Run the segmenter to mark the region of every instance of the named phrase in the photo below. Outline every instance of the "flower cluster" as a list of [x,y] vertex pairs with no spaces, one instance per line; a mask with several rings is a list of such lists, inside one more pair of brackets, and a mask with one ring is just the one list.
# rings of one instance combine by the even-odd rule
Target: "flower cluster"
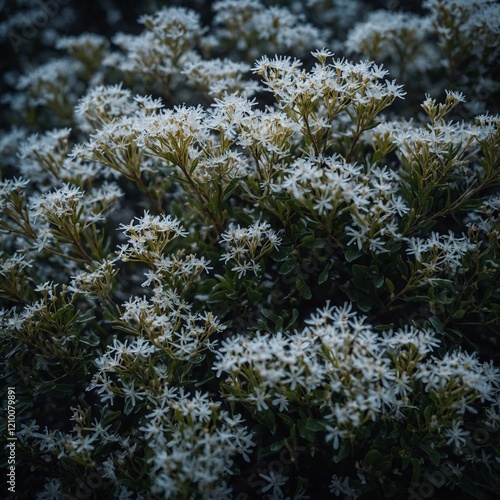
[[441,359],[431,355],[440,344],[433,331],[409,329],[388,332],[382,337],[378,336],[364,318],[353,313],[350,304],[341,308],[327,305],[306,321],[307,327],[291,334],[258,334],[254,337],[236,336],[225,341],[217,353],[218,358],[214,366],[219,376],[226,371],[229,377],[226,381],[229,399],[244,402],[262,413],[273,406],[279,411],[293,412],[302,406],[313,412],[316,406],[323,415],[327,441],[333,441],[333,449],[338,449],[342,439],[354,439],[360,427],[385,415],[386,420],[406,418],[417,407],[415,403],[426,394],[432,394],[436,401],[435,416],[444,429],[450,419],[473,409],[472,401],[496,401],[500,384],[500,371],[463,352],[449,353]]
[[237,272],[239,279],[250,271],[256,275],[261,271],[261,267],[258,261],[267,253],[269,253],[273,248],[277,250],[281,241],[275,232],[268,223],[258,221],[248,228],[235,227],[231,227],[225,232],[221,234],[223,244],[227,247],[227,252],[221,255],[221,259],[226,263],[231,262],[235,264],[231,271]]
[[119,69],[127,76],[132,77],[136,74],[143,75],[168,85],[171,78],[175,76],[184,61],[188,60],[197,41],[203,32],[199,17],[194,11],[179,7],[161,9],[152,15],[144,15],[139,18],[139,23],[145,26],[145,30],[141,34],[136,36],[120,33],[114,37],[113,42],[122,49],[122,54],[112,54],[104,60],[104,65]]
[[267,7],[259,0],[245,0],[241,1],[229,0],[219,0],[212,5],[215,13],[214,21],[216,28],[215,34],[204,42],[210,49],[224,50],[229,47],[248,58],[253,59],[257,57],[264,51],[271,53],[281,53],[293,48],[299,52],[305,48],[318,46],[322,44],[320,31],[314,26],[304,21],[303,17],[294,13],[286,7],[274,5]]
[[349,33],[346,42],[347,49],[352,53],[360,53],[374,60],[383,60],[388,62],[393,70],[400,79],[407,78],[406,71],[424,71],[432,60],[433,52],[426,42],[431,32],[431,20],[427,17],[423,17],[407,12],[388,12],[383,10],[379,10],[370,13],[365,21],[356,25]]

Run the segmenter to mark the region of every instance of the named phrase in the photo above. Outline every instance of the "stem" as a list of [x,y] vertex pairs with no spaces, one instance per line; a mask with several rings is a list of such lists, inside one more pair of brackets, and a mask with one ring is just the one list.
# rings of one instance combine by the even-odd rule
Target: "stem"
[[76,248],[77,252],[83,257],[84,261],[89,261],[90,263],[93,259],[87,252],[83,246],[81,239],[81,235],[76,228],[78,223],[77,217],[72,216],[70,225],[66,220],[60,228],[60,234],[65,235],[69,237],[69,242]]
[[349,150],[349,151],[346,156],[346,162],[349,163],[351,162],[355,147],[356,146],[362,132],[363,132],[363,128],[359,126],[359,122],[356,126],[356,132],[354,136],[353,141]]
[[411,234],[418,230],[421,226],[429,221],[448,214],[460,208],[460,204],[461,205],[477,195],[486,188],[486,187],[495,180],[492,178],[488,177],[476,188],[473,190],[464,192],[458,199],[451,203],[448,207],[444,208],[433,214],[427,215],[425,219],[410,227],[406,230],[404,232],[405,235]]
[[131,180],[136,183],[140,190],[140,191],[144,193],[153,207],[153,208],[157,214],[159,214],[163,212],[162,208],[157,202],[143,182],[141,178],[140,173],[138,175],[134,173],[134,175],[132,179]]
[[179,167],[183,173],[189,185],[193,191],[198,200],[202,206],[207,216],[209,217],[218,233],[222,233],[222,228],[220,222],[217,218],[215,214],[208,206],[208,200],[204,194],[204,193],[200,191],[190,175],[183,165],[179,165]]
[[391,297],[389,301],[382,309],[378,315],[383,315],[389,311],[393,303],[400,299],[402,297],[409,291],[411,290],[416,280],[416,275],[412,274],[403,289],[396,294]]
[[304,114],[303,117],[307,132],[307,136],[310,138],[315,154],[315,156],[319,156],[319,151],[317,143],[314,136],[313,135],[311,130],[310,127],[307,114]]

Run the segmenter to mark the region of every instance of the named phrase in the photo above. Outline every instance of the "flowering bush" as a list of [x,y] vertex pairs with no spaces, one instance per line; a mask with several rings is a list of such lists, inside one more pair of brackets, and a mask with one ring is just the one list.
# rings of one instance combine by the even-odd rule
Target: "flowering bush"
[[[0,341],[3,382],[16,392],[16,468],[32,481],[15,489],[20,498],[328,498],[423,498],[452,491],[454,498],[492,498],[500,488],[500,375],[497,350],[500,327],[499,246],[500,118],[495,112],[494,60],[498,53],[499,8],[494,2],[424,1],[421,12],[379,10],[365,13],[361,2],[311,1],[287,7],[274,2],[220,0],[213,3],[213,17],[207,25],[197,11],[173,4],[139,17],[143,32],[106,37],[86,33],[58,38],[55,47],[68,53],[25,72],[2,100],[11,107],[11,126],[1,136],[0,227]],[[321,46],[372,59],[351,61]],[[399,80],[390,80],[385,61]],[[478,28],[477,43],[467,34]],[[480,84],[491,93],[476,94]]]

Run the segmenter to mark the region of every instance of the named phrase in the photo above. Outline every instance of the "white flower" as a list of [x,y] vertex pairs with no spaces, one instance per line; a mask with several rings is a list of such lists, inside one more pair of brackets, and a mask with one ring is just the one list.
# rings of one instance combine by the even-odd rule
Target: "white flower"
[[272,400],[272,404],[278,407],[278,411],[282,412],[288,410],[289,403],[288,400],[285,395],[279,394]]
[[451,444],[458,449],[464,446],[466,442],[466,438],[468,437],[470,433],[461,427],[462,423],[461,421],[454,421],[451,428],[445,429],[445,434],[447,438],[448,436],[447,444]]
[[340,441],[345,438],[348,434],[346,430],[343,430],[336,427],[328,426],[326,427],[327,433],[326,438],[325,438],[327,442],[332,441],[333,447],[334,450],[338,450],[340,446]]
[[353,491],[349,485],[349,478],[347,477],[337,476],[336,474],[332,476],[331,482],[329,486],[330,492],[336,496],[340,496],[342,494],[352,496]]
[[128,237],[128,243],[120,248],[118,254],[118,258],[125,261],[146,259],[146,261],[151,263],[161,258],[161,254],[170,241],[177,237],[183,237],[188,234],[182,226],[180,221],[170,215],[161,215],[155,216],[146,211],[142,217],[137,217],[127,225],[125,224],[120,224],[119,229]]
[[268,491],[272,490],[271,494],[273,499],[283,498],[283,494],[280,487],[287,483],[288,478],[274,472],[270,470],[269,475],[261,474],[258,475],[263,478],[268,484],[262,488],[262,492],[264,493]]
[[55,500],[61,498],[62,486],[60,480],[56,478],[52,478],[45,483],[43,492],[39,493],[36,497],[42,500]]
[[120,117],[127,116],[137,112],[139,108],[138,104],[132,100],[131,93],[128,89],[123,89],[121,83],[116,85],[108,86],[99,85],[88,91],[86,95],[80,99],[75,109],[75,114],[79,122],[80,127],[83,131],[92,132],[98,128]]
[[267,222],[256,221],[253,225],[246,228],[243,228],[238,225],[230,224],[229,229],[221,234],[221,243],[227,248],[227,252],[222,254],[220,259],[227,263],[237,263],[230,269],[238,274],[239,278],[243,277],[250,271],[257,275],[261,268],[258,260],[274,249],[278,249],[282,239],[276,233]]

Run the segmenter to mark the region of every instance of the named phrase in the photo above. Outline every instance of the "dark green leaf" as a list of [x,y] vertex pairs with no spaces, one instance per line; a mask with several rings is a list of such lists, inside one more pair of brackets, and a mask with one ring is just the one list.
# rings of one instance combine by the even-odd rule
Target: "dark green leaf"
[[234,216],[238,222],[242,223],[246,225],[250,225],[254,223],[255,222],[251,215],[243,211],[234,211]]
[[56,398],[65,398],[71,395],[75,392],[75,385],[71,384],[57,383],[51,392],[51,396],[55,397]]
[[286,330],[287,330],[291,329],[294,324],[299,316],[299,312],[295,307],[292,311],[292,317],[288,323],[285,329]]
[[269,410],[268,411],[255,413],[255,419],[259,422],[267,427],[271,432],[274,435],[276,431],[276,424],[274,415],[273,411]]
[[224,189],[222,198],[225,202],[226,201],[236,189],[239,185],[240,179],[236,178],[233,178]]
[[289,415],[282,413],[277,413],[278,417],[281,419],[290,427],[294,425],[294,421]]
[[301,241],[303,244],[307,244],[315,241],[315,235],[313,234],[308,234],[304,236],[303,236],[301,240]]
[[286,275],[294,271],[297,266],[297,258],[293,257],[283,262],[283,263],[280,267],[279,271],[277,272],[282,275]]
[[84,323],[92,320],[95,319],[95,316],[89,313],[85,314],[83,314],[79,315],[75,321],[76,324]]
[[293,256],[294,249],[291,247],[282,247],[284,246],[280,247],[278,251],[272,253],[271,257],[274,261],[281,262],[288,260]]
[[379,331],[383,331],[388,330],[392,328],[394,328],[394,323],[389,323],[391,324],[383,324],[375,326],[375,330]]
[[408,269],[401,256],[397,255],[394,259],[394,264],[397,269],[401,274],[401,275],[405,280],[408,274]]
[[55,389],[56,385],[57,384],[53,381],[49,381],[47,382],[43,382],[38,384],[35,388],[32,395],[36,396],[50,392]]
[[429,322],[432,326],[438,333],[442,333],[443,332],[445,328],[443,324],[437,317],[433,316],[428,319]]
[[337,454],[333,456],[333,460],[335,463],[339,463],[345,459],[349,454],[350,450],[350,445],[349,441],[343,440],[340,445],[340,446],[339,450]]
[[296,285],[298,290],[300,294],[304,299],[308,300],[312,298],[312,294],[310,289],[304,279],[301,275],[298,275],[296,279]]
[[315,441],[315,437],[313,432],[307,428],[306,424],[302,421],[298,421],[297,423],[297,427],[299,431],[300,436],[312,443]]
[[262,315],[274,322],[276,322],[279,317],[272,311],[268,309],[262,309],[261,311]]
[[484,491],[480,489],[478,485],[470,478],[462,474],[459,479],[458,483],[461,488],[470,495],[475,500],[486,500],[491,497],[487,496]]
[[395,288],[395,287],[392,281],[388,278],[386,278],[385,281],[385,283],[391,295],[392,293],[393,295]]
[[350,246],[345,253],[345,257],[348,262],[351,262],[355,260],[365,253],[364,252],[364,251],[356,246]]
[[114,411],[116,412],[111,412],[107,414],[104,418],[102,422],[102,424],[104,427],[111,423],[113,421],[120,417],[121,413],[120,411]]
[[323,431],[325,429],[324,428],[323,424],[319,421],[315,419],[310,418],[306,420],[305,427],[313,432]]
[[209,303],[210,304],[228,300],[227,299],[227,293],[223,290],[221,290],[211,294],[207,299],[207,303]]
[[441,462],[441,457],[438,451],[433,448],[429,445],[424,444],[420,444],[419,446],[428,456],[433,464],[438,468]]
[[392,462],[392,458],[389,456],[385,456],[377,450],[373,449],[368,452],[365,456],[364,461],[365,464],[375,471],[385,472],[390,469]]
[[411,484],[414,488],[419,483],[421,472],[420,460],[419,459],[414,457],[415,458],[411,458],[411,462],[413,470],[412,475]]
[[322,284],[323,283],[327,280],[329,276],[329,272],[333,264],[333,262],[331,261],[327,263],[327,264],[321,273],[318,278],[318,284]]
[[265,458],[265,457],[276,453],[282,449],[284,445],[284,441],[280,439],[280,441],[275,442],[270,445],[259,450],[258,455],[259,460]]

